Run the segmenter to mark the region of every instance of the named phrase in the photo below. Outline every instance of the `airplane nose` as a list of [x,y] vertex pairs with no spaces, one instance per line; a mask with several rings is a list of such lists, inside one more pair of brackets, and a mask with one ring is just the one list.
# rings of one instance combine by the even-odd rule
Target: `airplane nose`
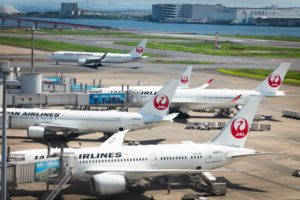
[[54,53],[53,52],[50,56],[51,59],[55,59],[56,58],[56,54]]

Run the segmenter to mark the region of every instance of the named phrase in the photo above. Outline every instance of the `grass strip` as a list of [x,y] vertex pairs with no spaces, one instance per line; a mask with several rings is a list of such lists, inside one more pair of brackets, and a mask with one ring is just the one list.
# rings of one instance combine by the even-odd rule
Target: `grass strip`
[[[196,53],[203,54],[211,55],[228,56],[236,56],[255,57],[278,58],[300,58],[300,48],[291,48],[273,47],[263,46],[245,45],[237,44],[226,42],[221,43],[222,48],[218,49],[214,48],[214,41],[208,42],[194,42],[196,41],[190,42],[162,42],[152,41],[147,44],[147,47],[155,49],[170,50],[184,52]],[[122,42],[115,42],[115,44],[133,46],[137,45],[137,42],[127,41]]]
[[181,64],[196,65],[206,65],[215,64],[214,62],[204,61],[194,61],[178,60],[179,61],[175,60],[153,60],[149,61],[150,63],[163,64]]
[[[195,40],[192,38],[179,37],[165,36],[160,36],[140,34],[132,33],[124,31],[118,31],[98,30],[75,30],[61,29],[63,30],[57,29],[40,29],[34,34],[47,35],[79,35],[96,36],[124,38],[145,39],[145,38],[150,39],[154,39],[175,40]],[[31,32],[24,28],[6,28],[4,29],[0,29],[0,33],[25,34],[31,34],[29,33]]]
[[285,41],[300,42],[300,37],[286,36],[273,36],[257,35],[223,35],[221,36],[227,37],[238,38],[255,39],[269,40],[280,41]]
[[[218,71],[217,72],[224,74],[242,77],[245,77],[259,79],[264,79],[274,70],[262,69],[248,69],[240,68],[234,69],[220,68],[216,70]],[[300,85],[300,71],[293,71],[289,70],[286,75],[283,81],[283,83],[291,85]]]

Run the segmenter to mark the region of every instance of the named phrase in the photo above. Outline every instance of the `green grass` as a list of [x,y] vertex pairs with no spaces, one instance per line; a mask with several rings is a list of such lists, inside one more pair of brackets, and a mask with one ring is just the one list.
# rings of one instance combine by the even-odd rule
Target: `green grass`
[[268,40],[283,41],[287,41],[300,42],[300,37],[284,36],[272,36],[256,35],[221,35],[225,37],[241,38],[258,39]]
[[[92,46],[78,44],[66,43],[60,42],[47,40],[35,39],[35,49],[49,51],[49,52],[58,51],[73,51],[94,52],[101,52],[122,53],[127,53],[128,51],[109,48],[105,48]],[[14,37],[6,36],[0,36],[0,44],[27,48],[31,48],[31,39],[29,38]],[[155,54],[147,54],[147,53],[144,55],[151,57],[156,57],[159,55]]]
[[[217,72],[225,74],[243,77],[246,77],[260,79],[265,79],[272,71],[273,70],[261,69],[240,69],[242,68],[234,69],[230,69],[220,68],[216,70],[218,71]],[[300,85],[300,71],[293,71],[289,70],[286,75],[284,79],[283,83],[287,84],[296,85]]]
[[179,61],[171,60],[153,60],[149,61],[150,63],[163,64],[181,64],[196,65],[204,65],[215,64],[214,62],[204,61],[194,61],[178,60]]
[[[118,53],[125,52],[127,51],[123,51],[114,49],[97,47],[85,45],[75,44],[66,43],[54,41],[35,39],[35,49],[43,50],[48,51],[76,51],[97,52],[109,52]],[[29,48],[31,47],[31,39],[29,38],[14,37],[4,36],[0,36],[0,44],[7,45],[22,47]]]
[[[256,46],[236,44],[225,42],[221,43],[222,47],[221,49],[214,49],[214,42],[201,42],[203,43],[197,42],[156,42],[148,42],[147,47],[155,49],[170,50],[185,52],[197,53],[204,54],[212,55],[229,56],[237,56],[256,57],[279,58],[300,58],[300,48],[288,48],[260,46]],[[134,42],[130,42],[115,42],[115,44],[134,46],[138,43]]]
[[[139,34],[132,33],[128,32],[120,31],[97,30],[69,30],[65,29],[61,30],[57,29],[40,29],[34,34],[47,35],[79,35],[96,36],[111,37],[126,38],[143,39],[147,38],[148,39],[155,39],[176,40],[195,40],[190,38],[185,38],[166,36],[155,36]],[[0,33],[25,34],[29,34],[30,32],[23,28],[7,28],[5,29],[0,29]]]

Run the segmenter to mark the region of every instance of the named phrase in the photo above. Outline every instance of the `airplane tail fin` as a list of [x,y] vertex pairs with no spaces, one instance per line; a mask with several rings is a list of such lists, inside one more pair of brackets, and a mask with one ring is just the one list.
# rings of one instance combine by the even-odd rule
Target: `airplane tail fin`
[[281,63],[266,79],[257,86],[255,90],[261,93],[265,96],[281,96],[285,95],[282,91],[278,91],[289,68],[291,64],[289,63]]
[[147,39],[145,39],[141,41],[130,53],[131,57],[134,58],[142,58],[143,53],[146,47],[147,41]]
[[190,77],[192,72],[193,66],[188,66],[188,67],[180,77],[179,79],[179,83],[178,87],[183,88],[187,88],[189,87]]
[[230,121],[214,139],[209,142],[213,144],[228,146],[237,147],[243,148],[245,144],[247,138],[249,134],[249,131],[255,115],[256,111],[261,100],[261,97],[253,97],[255,98],[250,98],[248,102],[245,105]]
[[151,117],[149,118],[157,117],[160,119],[165,117],[168,112],[172,99],[178,86],[178,80],[171,80],[166,84],[149,100],[139,111],[139,113],[146,117],[144,118]]

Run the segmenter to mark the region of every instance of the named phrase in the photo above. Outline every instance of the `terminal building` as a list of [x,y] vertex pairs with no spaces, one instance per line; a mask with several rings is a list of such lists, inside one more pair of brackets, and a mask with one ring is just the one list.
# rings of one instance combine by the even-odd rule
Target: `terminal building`
[[76,3],[63,3],[65,2],[61,3],[61,7],[60,16],[62,18],[71,18],[78,17],[81,13],[79,9],[78,8],[78,4]]
[[300,7],[286,8],[279,8],[275,6],[263,8],[241,8],[227,7],[220,4],[213,5],[203,4],[153,4],[152,7],[152,19],[156,21],[165,22],[179,22],[202,23],[214,23],[237,24],[244,24],[267,25],[279,25],[296,26],[300,26]]

